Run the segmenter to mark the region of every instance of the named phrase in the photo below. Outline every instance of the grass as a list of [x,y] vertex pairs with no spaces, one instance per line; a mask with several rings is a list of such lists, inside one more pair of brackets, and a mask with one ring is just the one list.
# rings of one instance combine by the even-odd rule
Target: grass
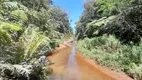
[[124,45],[124,44],[122,45],[119,40],[114,37],[115,36],[109,35],[110,36],[104,35],[104,36],[91,38],[86,38],[83,40],[78,41],[77,48],[81,51],[82,51],[84,56],[88,56],[87,57],[96,61],[101,65],[106,66],[112,69],[114,69],[118,71],[122,71],[126,73],[130,76],[137,79],[137,80],[141,80],[142,78],[142,66],[141,68],[142,62],[142,40],[141,42],[138,47],[138,45]]

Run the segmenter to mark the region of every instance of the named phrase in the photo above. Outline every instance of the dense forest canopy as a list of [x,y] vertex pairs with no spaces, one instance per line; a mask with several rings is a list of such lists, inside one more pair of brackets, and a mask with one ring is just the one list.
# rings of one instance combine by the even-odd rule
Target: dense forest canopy
[[[47,77],[48,71],[44,67],[48,65],[44,62],[40,62],[41,58],[45,60],[47,55],[49,55],[49,52],[59,45],[60,40],[67,34],[71,34],[72,33],[72,29],[71,29],[69,20],[68,15],[64,12],[63,12],[61,8],[53,5],[53,1],[51,0],[0,0],[0,73],[4,73],[0,75],[0,79],[4,80],[6,79],[10,79],[14,80],[16,79],[20,80],[22,77],[22,80],[47,80],[48,76]],[[25,68],[24,64],[25,65],[27,66]]]
[[[129,19],[128,25],[126,22],[126,26],[133,25],[135,25],[135,23],[131,24],[130,25],[130,20],[132,20],[132,18],[136,17],[141,16],[141,10],[140,10],[142,2],[141,0],[91,0],[84,4],[84,7],[85,9],[81,17],[80,16],[80,20],[75,24],[77,25],[76,28],[76,34],[78,37],[78,39],[81,39],[85,37],[85,36],[89,37],[93,37],[94,35],[94,34],[90,32],[96,32],[93,30],[95,30],[99,31],[103,26],[101,25],[107,26],[107,22],[108,22],[107,19],[104,21],[106,21],[104,24],[103,22],[99,24],[98,22],[98,24],[102,26],[95,26],[95,22],[97,25],[97,21],[96,23],[95,20],[99,20],[100,19],[101,21],[104,20],[103,18],[108,18],[110,21],[110,16],[112,18],[111,22],[112,21],[113,21],[112,15],[113,16],[115,16],[115,17],[119,18],[121,18],[116,16],[121,16],[122,17],[124,15],[130,16],[131,17],[126,17],[124,16],[123,20]],[[120,37],[121,39],[121,35],[126,35],[124,34],[114,32],[110,31],[112,32],[107,31],[109,32],[106,31],[105,33],[111,33],[115,34],[116,33],[119,39]],[[138,13],[137,14],[133,13],[136,12],[136,9]],[[113,26],[110,28],[114,28]],[[122,31],[120,30],[119,30],[120,32]],[[135,15],[130,15],[133,14]],[[107,28],[106,26],[105,29]],[[122,20],[121,22],[123,22]],[[128,27],[124,27],[126,28]],[[125,31],[127,31],[126,29]],[[91,24],[88,24],[89,23]],[[123,23],[122,24],[123,26]],[[90,30],[92,31],[89,31]],[[102,32],[101,33],[102,35]]]

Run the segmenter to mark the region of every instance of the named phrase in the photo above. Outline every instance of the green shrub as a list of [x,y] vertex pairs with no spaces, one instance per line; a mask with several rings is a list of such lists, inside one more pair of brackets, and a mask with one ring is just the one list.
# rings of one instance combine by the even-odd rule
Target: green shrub
[[[58,42],[52,42],[52,44],[51,44],[51,40],[47,37],[44,35],[44,33],[39,32],[38,29],[34,28],[27,28],[24,32],[20,37],[18,41],[16,42],[13,40],[12,39],[10,35],[6,32],[2,32],[1,28],[0,31],[1,35],[0,33],[1,40],[0,38],[0,44],[4,44],[2,45],[0,47],[1,51],[0,52],[0,57],[5,57],[1,59],[3,59],[3,61],[8,62],[13,64],[20,63],[24,61],[28,61],[28,62],[33,59],[35,58],[39,58],[40,56],[44,56],[48,55],[48,52],[52,50],[57,45],[52,46],[50,45],[55,44]],[[6,42],[7,44],[6,46],[5,44]],[[9,40],[9,44],[8,42]]]
[[5,45],[11,43],[12,39],[13,41],[12,37],[12,33],[16,32],[17,31],[22,31],[22,29],[20,27],[13,24],[0,21],[0,45],[3,45],[1,44]]
[[20,60],[21,58],[21,53],[17,44],[13,39],[12,37],[13,33],[17,32],[18,31],[22,31],[22,29],[20,27],[13,24],[0,21],[0,59],[1,57],[0,61],[8,62],[13,63],[22,61]]
[[18,44],[19,42],[19,47],[24,50],[23,56],[24,54],[24,60],[29,60],[35,57],[36,57],[41,54],[44,55],[46,52],[51,50],[50,43],[50,39],[44,35],[44,34],[39,32],[37,29],[33,28],[30,28],[30,27],[26,29],[23,34],[20,38]]
[[0,28],[7,31],[9,30],[18,31],[23,31],[21,30],[23,29],[18,26],[14,24],[6,22],[0,21]]
[[0,45],[5,44],[9,44],[11,41],[11,36],[5,31],[1,29],[0,30]]
[[22,26],[22,25],[28,21],[28,17],[25,11],[21,10],[15,10],[11,12],[10,15],[10,19],[9,20]]
[[[139,46],[133,45],[124,45],[120,44],[120,41],[113,36],[109,35],[110,36],[104,35],[103,36],[91,38],[92,39],[86,38],[83,40],[78,41],[77,46],[79,50],[83,52],[83,55],[96,61],[100,64],[119,71],[123,71],[127,73],[128,75],[132,77],[137,78],[137,80],[141,80],[142,78],[141,79],[141,74],[142,68],[140,68],[142,64],[142,40]],[[139,70],[141,71],[138,71]]]

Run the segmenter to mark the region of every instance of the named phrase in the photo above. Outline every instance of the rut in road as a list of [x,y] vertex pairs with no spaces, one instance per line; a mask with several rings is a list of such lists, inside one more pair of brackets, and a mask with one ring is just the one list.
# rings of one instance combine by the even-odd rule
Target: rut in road
[[75,47],[75,43],[72,43],[72,52],[69,57],[68,62],[68,64],[66,68],[63,76],[63,80],[80,80],[81,76],[80,71],[79,71],[77,63],[75,59],[76,51]]
[[48,80],[81,80],[80,77],[81,79],[81,75],[79,70],[78,67],[77,63],[75,59],[76,53],[76,49],[74,41],[72,44],[72,50],[70,54],[69,53],[69,57],[67,63],[67,64],[64,68],[63,74],[61,75],[55,75],[53,74],[51,78]]

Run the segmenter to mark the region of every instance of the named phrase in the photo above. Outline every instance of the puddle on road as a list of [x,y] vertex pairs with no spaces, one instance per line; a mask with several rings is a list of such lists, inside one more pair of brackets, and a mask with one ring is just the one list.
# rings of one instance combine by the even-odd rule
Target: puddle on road
[[127,76],[122,74],[118,74],[117,72],[114,72],[104,68],[105,67],[100,66],[95,63],[94,62],[94,61],[87,59],[82,56],[80,52],[76,51],[75,45],[73,42],[72,46],[72,50],[71,47],[67,47],[65,48],[61,46],[61,50],[59,50],[57,54],[55,54],[50,57],[49,56],[49,60],[53,61],[53,63],[56,63],[50,66],[53,70],[53,74],[49,80],[133,80]]
[[69,57],[68,64],[66,68],[64,73],[63,80],[80,80],[81,77],[80,72],[78,68],[78,66],[75,59],[76,52],[75,47],[75,43],[73,43],[72,46],[72,52]]
[[75,59],[76,52],[75,43],[72,43],[72,51],[70,55],[68,60],[68,64],[66,66],[63,74],[61,75],[56,76],[52,75],[52,77],[48,80],[81,80],[81,75],[79,70],[78,67],[77,63]]

